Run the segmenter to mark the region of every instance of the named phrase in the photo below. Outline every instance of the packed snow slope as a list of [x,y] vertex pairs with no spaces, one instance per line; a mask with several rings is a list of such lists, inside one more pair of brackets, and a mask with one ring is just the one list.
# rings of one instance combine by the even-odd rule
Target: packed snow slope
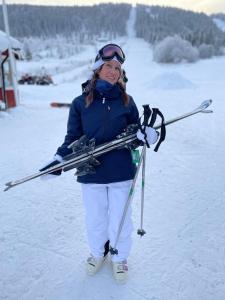
[[[128,37],[114,41],[120,43],[126,54],[127,59],[125,66],[129,80],[127,90],[134,98],[141,113],[143,104],[148,103],[153,107],[159,107],[167,120],[195,109],[204,99],[213,99],[213,114],[199,114],[171,125],[167,127],[167,139],[156,154],[151,147],[147,154],[146,191],[144,213],[144,228],[147,233],[142,239],[133,232],[133,246],[129,261],[129,279],[126,285],[119,286],[113,281],[110,260],[106,262],[102,270],[93,277],[88,277],[85,272],[85,261],[89,253],[86,238],[81,190],[72,171],[65,173],[57,179],[46,181],[37,179],[19,186],[7,192],[3,192],[5,182],[23,177],[35,172],[52,158],[58,146],[62,143],[66,130],[68,109],[54,109],[48,104],[52,101],[64,101],[69,102],[81,92],[80,84],[88,77],[90,69],[90,59],[94,59],[98,45],[85,47],[81,53],[71,59],[71,67],[66,60],[50,60],[40,61],[38,65],[52,70],[53,79],[57,84],[53,86],[20,86],[21,103],[18,107],[0,115],[1,148],[0,165],[0,300],[97,300],[101,299],[144,300],[225,300],[225,185],[224,181],[225,167],[224,153],[225,145],[225,71],[225,57],[199,61],[195,64],[163,65],[154,63],[152,59],[152,50],[148,44],[134,35],[130,29]],[[133,217],[135,229],[140,228],[140,191],[141,185],[139,178],[133,202]],[[21,62],[18,68],[21,73],[25,70],[36,69],[34,64]]]

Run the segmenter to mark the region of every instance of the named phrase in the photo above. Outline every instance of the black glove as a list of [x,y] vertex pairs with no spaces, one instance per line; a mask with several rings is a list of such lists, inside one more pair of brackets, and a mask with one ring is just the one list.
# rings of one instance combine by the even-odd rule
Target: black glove
[[[63,160],[61,156],[56,154],[52,160],[46,164],[43,168],[39,169],[40,172],[44,171],[48,169],[61,163]],[[50,175],[60,176],[62,172],[62,169],[59,169],[59,170],[51,172],[47,174],[43,175],[43,177],[52,174]]]

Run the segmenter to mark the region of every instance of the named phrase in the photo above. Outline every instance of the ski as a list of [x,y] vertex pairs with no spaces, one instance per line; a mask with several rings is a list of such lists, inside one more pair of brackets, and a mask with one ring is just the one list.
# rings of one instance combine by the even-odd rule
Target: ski
[[[4,191],[6,191],[13,187],[41,176],[58,170],[62,169],[64,172],[77,167],[82,164],[86,162],[94,157],[97,157],[103,154],[120,147],[124,147],[129,144],[136,140],[136,133],[134,133],[114,140],[108,143],[100,145],[95,147],[94,142],[90,139],[90,144],[85,146],[85,153],[76,156],[75,152],[64,157],[64,161],[56,166],[55,166],[44,171],[33,174],[24,178],[6,183],[6,187]],[[81,144],[84,142],[82,140],[74,141],[75,144],[77,142]],[[71,143],[70,148],[74,147]],[[84,135],[81,139],[85,139]]]
[[[65,172],[75,168],[84,167],[83,171],[89,172],[93,167],[99,164],[96,158],[107,152],[117,149],[126,147],[131,149],[136,147],[139,143],[136,134],[139,125],[133,124],[128,127],[126,131],[122,133],[115,139],[107,143],[95,146],[95,139],[88,140],[85,136],[74,142],[70,145],[68,147],[72,149],[72,153],[64,157],[64,161],[48,169],[31,175],[24,178],[6,183],[4,191],[6,191],[16,186],[39,177],[44,175],[61,169]],[[202,104],[195,109],[190,112],[170,120],[164,122],[165,127],[166,126],[193,115],[201,112],[208,113],[213,112],[210,110],[206,110],[213,100],[204,100]],[[155,130],[161,128],[161,124],[159,125],[153,126]]]
[[70,108],[71,107],[71,103],[57,102],[51,102],[50,105],[51,107],[58,108],[64,108],[62,107]]

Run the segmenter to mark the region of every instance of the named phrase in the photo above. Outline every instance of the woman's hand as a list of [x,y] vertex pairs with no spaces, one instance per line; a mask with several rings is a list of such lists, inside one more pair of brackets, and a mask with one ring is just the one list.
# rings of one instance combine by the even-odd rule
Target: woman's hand
[[[49,161],[45,166],[38,170],[41,172],[46,170],[52,167],[56,166],[62,162],[63,162],[63,158],[60,155],[56,154],[53,158],[53,159]],[[62,169],[61,169],[54,171],[47,174],[42,175],[41,178],[41,179],[45,180],[55,178],[58,176],[60,176],[62,172]]]

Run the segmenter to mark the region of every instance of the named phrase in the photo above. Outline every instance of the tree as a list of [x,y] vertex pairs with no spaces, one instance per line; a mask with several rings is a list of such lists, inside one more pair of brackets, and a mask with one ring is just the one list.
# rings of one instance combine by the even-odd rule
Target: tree
[[167,63],[179,63],[183,61],[190,62],[195,62],[198,58],[198,50],[192,46],[189,42],[184,40],[178,36],[173,36],[175,37],[167,37],[156,45],[154,49],[153,56],[153,57],[156,62]]

